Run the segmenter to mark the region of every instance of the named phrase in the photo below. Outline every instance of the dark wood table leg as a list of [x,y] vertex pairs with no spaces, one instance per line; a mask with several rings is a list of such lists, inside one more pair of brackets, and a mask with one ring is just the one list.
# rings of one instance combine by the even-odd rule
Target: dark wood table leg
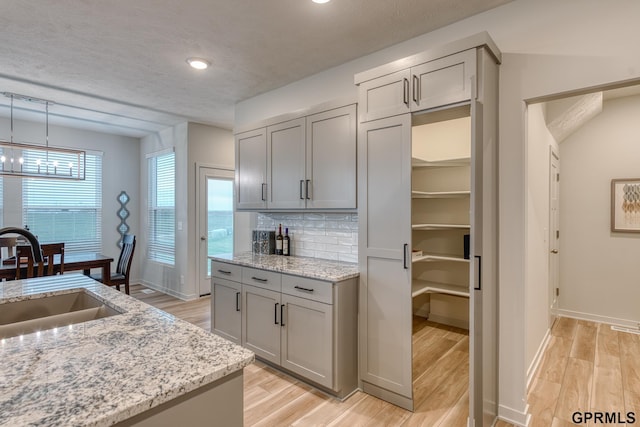
[[102,278],[103,284],[107,285],[108,287],[110,284],[110,262],[107,262],[103,264],[102,269]]

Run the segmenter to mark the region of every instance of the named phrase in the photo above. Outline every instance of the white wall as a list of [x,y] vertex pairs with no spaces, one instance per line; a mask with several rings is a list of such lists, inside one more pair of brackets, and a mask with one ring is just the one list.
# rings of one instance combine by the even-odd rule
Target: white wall
[[548,322],[549,314],[549,223],[550,208],[549,203],[549,193],[550,187],[549,176],[550,148],[553,147],[558,154],[558,145],[546,126],[544,104],[533,104],[528,107],[527,128],[527,154],[528,158],[527,171],[527,177],[528,187],[527,191],[526,280],[525,308],[526,312],[526,348],[525,353],[528,372],[532,373],[532,364],[549,328]]
[[[185,282],[182,292],[197,295],[199,274],[197,257],[199,253],[200,241],[199,237],[197,209],[198,187],[198,167],[203,166],[233,171],[235,162],[234,137],[230,130],[194,123],[188,123],[188,163],[187,167],[188,179],[188,221],[184,224],[188,237],[188,245],[185,249],[187,253],[187,270]],[[250,249],[250,238],[249,213],[234,213],[234,251],[245,251]]]
[[[49,125],[49,145],[94,151],[103,153],[102,236],[103,241],[102,253],[112,257],[117,261],[120,251],[117,245],[120,235],[117,230],[120,220],[117,215],[120,205],[116,198],[123,189],[131,198],[126,208],[131,212],[127,221],[131,234],[139,234],[139,213],[140,201],[138,168],[139,164],[139,139],[78,129]],[[21,178],[6,177],[4,206],[5,210],[4,226],[25,226],[22,222]],[[45,122],[33,122],[14,120],[14,141],[45,144]],[[141,257],[136,249],[132,266],[130,283],[138,283],[140,276],[139,261]],[[10,140],[10,119],[0,118],[0,138]],[[111,267],[115,271],[115,261]]]
[[[142,225],[142,234],[144,238],[140,245],[142,265],[141,279],[145,285],[183,299],[192,299],[198,297],[198,275],[196,269],[196,257],[199,238],[196,218],[197,178],[197,165],[218,167],[232,169],[234,162],[234,140],[230,131],[214,127],[186,122],[141,139],[140,156],[140,191],[144,198],[141,208],[140,221]],[[146,215],[148,179],[147,154],[174,148],[176,160],[176,254],[174,267],[146,260],[147,247],[146,243],[148,239],[146,233],[147,219]],[[249,236],[248,231],[245,237],[248,245]]]
[[184,230],[176,230],[176,254],[174,266],[158,263],[147,259],[149,237],[147,232],[148,220],[146,213],[148,205],[148,155],[170,149],[175,150],[176,164],[176,222],[185,222],[187,218],[186,208],[187,204],[187,156],[186,152],[187,140],[187,122],[148,136],[141,139],[139,161],[140,177],[140,192],[142,199],[140,210],[141,239],[138,244],[141,263],[141,282],[147,286],[181,298],[194,297],[187,292],[183,292],[180,282],[180,276],[186,275],[186,251],[181,249],[187,247],[187,237]]
[[640,178],[640,143],[638,137],[640,133],[640,95],[605,101],[603,112],[559,145],[562,169],[560,209],[561,215],[561,236],[560,267],[561,289],[559,308],[566,314],[623,324],[636,325],[640,320],[638,305],[640,294],[637,266],[640,255],[640,233],[612,233],[610,229],[611,179],[620,178]]
[[526,424],[526,375],[525,266],[527,193],[525,175],[527,156],[525,132],[525,100],[626,80],[640,79],[640,57],[637,53],[637,42],[640,38],[640,27],[636,22],[640,12],[640,2],[633,0],[615,0],[604,2],[597,0],[519,0],[323,72],[281,88],[236,104],[236,127],[253,121],[349,95],[355,96],[354,73],[482,31],[488,31],[504,54],[500,74],[500,197],[499,270],[500,288],[499,411],[501,417],[517,424]]

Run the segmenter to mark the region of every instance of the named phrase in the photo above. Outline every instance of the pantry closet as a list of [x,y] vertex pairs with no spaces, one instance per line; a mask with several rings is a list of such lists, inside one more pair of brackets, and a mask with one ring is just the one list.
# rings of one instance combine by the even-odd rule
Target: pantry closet
[[[499,52],[487,34],[483,33],[355,75],[359,93],[359,129],[358,148],[360,247],[360,377],[363,390],[402,407],[420,412],[424,403],[433,397],[425,396],[425,389],[436,389],[430,382],[439,379],[438,389],[456,388],[468,393],[449,401],[452,406],[469,402],[469,425],[490,425],[496,415],[497,353],[496,325],[497,301],[496,261],[497,257],[497,92]],[[451,372],[424,375],[439,359]],[[468,346],[463,329],[469,329]]]

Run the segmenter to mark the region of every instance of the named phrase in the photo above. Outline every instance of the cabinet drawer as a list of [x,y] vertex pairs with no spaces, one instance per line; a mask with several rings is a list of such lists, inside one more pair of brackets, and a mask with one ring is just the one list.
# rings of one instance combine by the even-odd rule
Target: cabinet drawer
[[328,304],[333,304],[333,284],[330,282],[287,275],[282,275],[282,293],[312,300]]
[[251,285],[280,292],[281,290],[281,273],[246,267],[242,267],[242,283]]
[[242,267],[238,266],[238,265],[215,261],[211,261],[211,273],[212,277],[216,278],[220,278],[234,281],[241,282],[241,275]]

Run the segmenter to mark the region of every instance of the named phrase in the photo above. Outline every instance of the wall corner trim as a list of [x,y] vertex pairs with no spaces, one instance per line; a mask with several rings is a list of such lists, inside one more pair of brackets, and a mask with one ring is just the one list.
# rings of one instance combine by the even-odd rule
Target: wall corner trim
[[524,411],[518,411],[518,410],[501,405],[499,406],[498,415],[498,419],[509,423],[519,427],[528,427],[531,419],[531,414],[528,413],[529,405],[527,404],[524,409]]

